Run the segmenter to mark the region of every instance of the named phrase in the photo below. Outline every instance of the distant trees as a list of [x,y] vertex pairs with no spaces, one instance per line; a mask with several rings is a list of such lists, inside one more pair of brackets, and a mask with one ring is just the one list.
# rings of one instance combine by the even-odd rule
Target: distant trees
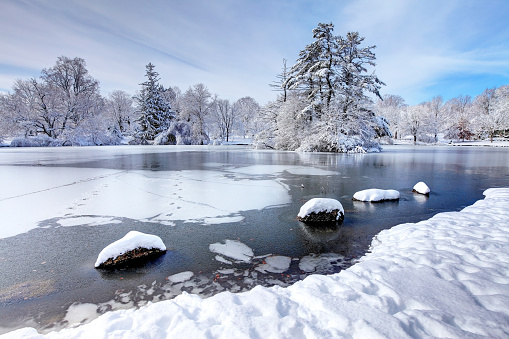
[[377,102],[375,109],[378,114],[388,119],[395,138],[401,138],[405,136],[411,136],[414,142],[438,142],[440,136],[445,139],[454,140],[488,139],[492,142],[495,136],[509,137],[509,84],[496,88],[489,88],[473,99],[467,95],[460,95],[445,102],[441,96],[435,96],[430,100],[414,106],[406,106],[403,99],[397,96],[387,95]]
[[13,125],[9,130],[10,136],[31,137],[43,135],[52,140],[54,144],[94,144],[115,143],[115,136],[110,134],[106,120],[102,116],[105,106],[105,102],[99,91],[99,82],[89,74],[84,59],[76,57],[72,59],[61,55],[53,67],[43,69],[40,77],[23,80],[19,79],[14,83],[12,92],[3,96],[1,102],[4,123]]

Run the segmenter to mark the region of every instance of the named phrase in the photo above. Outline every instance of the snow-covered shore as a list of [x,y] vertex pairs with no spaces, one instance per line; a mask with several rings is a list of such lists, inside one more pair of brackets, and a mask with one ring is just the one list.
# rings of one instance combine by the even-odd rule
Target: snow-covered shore
[[204,300],[187,293],[171,300],[148,305],[137,310],[133,309],[106,313],[90,323],[78,327],[50,333],[45,336],[39,335],[35,329],[27,328],[4,334],[4,338],[99,338],[122,337],[139,338],[184,337],[201,338],[205,337],[300,338],[350,337],[355,338],[421,338],[425,337],[472,338],[503,338],[509,336],[509,253],[506,248],[509,241],[509,188],[486,189],[485,198],[459,212],[440,213],[428,220],[413,224],[403,224],[382,232],[373,239],[371,252],[350,268],[330,276],[313,275],[287,288],[274,287],[270,288],[257,287],[248,292],[236,294],[225,292]]

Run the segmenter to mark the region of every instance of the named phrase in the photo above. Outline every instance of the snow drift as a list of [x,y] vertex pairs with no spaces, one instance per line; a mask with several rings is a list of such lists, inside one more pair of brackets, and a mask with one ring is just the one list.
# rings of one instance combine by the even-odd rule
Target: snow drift
[[304,338],[344,337],[361,338],[420,338],[425,337],[474,338],[481,337],[500,338],[509,336],[509,254],[506,249],[509,238],[509,188],[485,190],[485,198],[459,212],[441,213],[426,221],[403,224],[381,232],[373,239],[371,251],[352,267],[331,276],[314,275],[287,288],[274,287],[270,288],[258,287],[246,293],[235,294],[226,292],[204,299],[188,294],[140,308],[106,313],[90,323],[79,327],[50,333],[44,337],[30,327],[6,334],[4,338],[25,338],[142,337],[149,338],[170,337],[215,338],[219,337]]

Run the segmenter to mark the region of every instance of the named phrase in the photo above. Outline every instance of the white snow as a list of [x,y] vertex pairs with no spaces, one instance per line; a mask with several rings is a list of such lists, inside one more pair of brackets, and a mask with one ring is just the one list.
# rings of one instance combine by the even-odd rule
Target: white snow
[[236,294],[225,292],[206,299],[184,293],[174,299],[147,305],[141,308],[109,312],[89,323],[76,328],[40,335],[31,327],[4,334],[5,338],[168,337],[217,338],[221,337],[302,338],[348,337],[355,338],[480,338],[508,338],[509,332],[509,254],[507,247],[509,240],[509,188],[485,190],[485,198],[459,212],[440,213],[423,222],[403,224],[381,232],[373,239],[372,250],[355,265],[334,275],[325,276],[313,275],[287,288],[259,286],[248,292]]
[[254,254],[252,249],[240,241],[227,239],[224,244],[219,243],[209,244],[209,250],[214,253],[221,254],[229,258],[239,261],[246,262],[250,262]]
[[359,201],[374,202],[389,200],[397,200],[400,198],[400,194],[398,191],[391,189],[387,190],[377,189],[368,189],[356,192],[353,196],[354,199]]
[[[344,210],[342,204],[338,201],[334,199],[326,198],[313,198],[308,201],[301,207],[299,212],[298,217],[304,218],[312,213],[329,212],[336,210],[344,214]],[[339,220],[341,216],[339,212],[336,219]]]
[[418,182],[413,188],[417,193],[424,194],[429,194],[430,192],[430,188],[423,182]]
[[107,246],[99,253],[95,266],[96,267],[103,263],[109,259],[114,258],[131,250],[135,249],[139,247],[150,249],[154,248],[159,249],[165,251],[166,247],[163,242],[158,236],[147,234],[141,232],[135,231],[130,231],[122,238],[114,242]]

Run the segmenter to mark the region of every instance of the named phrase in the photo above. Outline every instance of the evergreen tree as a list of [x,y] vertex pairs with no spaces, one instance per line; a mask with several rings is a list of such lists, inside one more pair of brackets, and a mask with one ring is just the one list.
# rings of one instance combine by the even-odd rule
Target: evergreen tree
[[159,79],[159,75],[154,69],[154,65],[150,63],[146,66],[146,74],[147,80],[141,84],[142,88],[139,94],[135,99],[138,105],[138,111],[140,115],[137,120],[140,127],[137,136],[143,140],[153,140],[156,136],[169,128],[171,122],[174,117],[174,113],[171,109],[170,105],[164,94],[166,91],[163,86],[158,83]]

